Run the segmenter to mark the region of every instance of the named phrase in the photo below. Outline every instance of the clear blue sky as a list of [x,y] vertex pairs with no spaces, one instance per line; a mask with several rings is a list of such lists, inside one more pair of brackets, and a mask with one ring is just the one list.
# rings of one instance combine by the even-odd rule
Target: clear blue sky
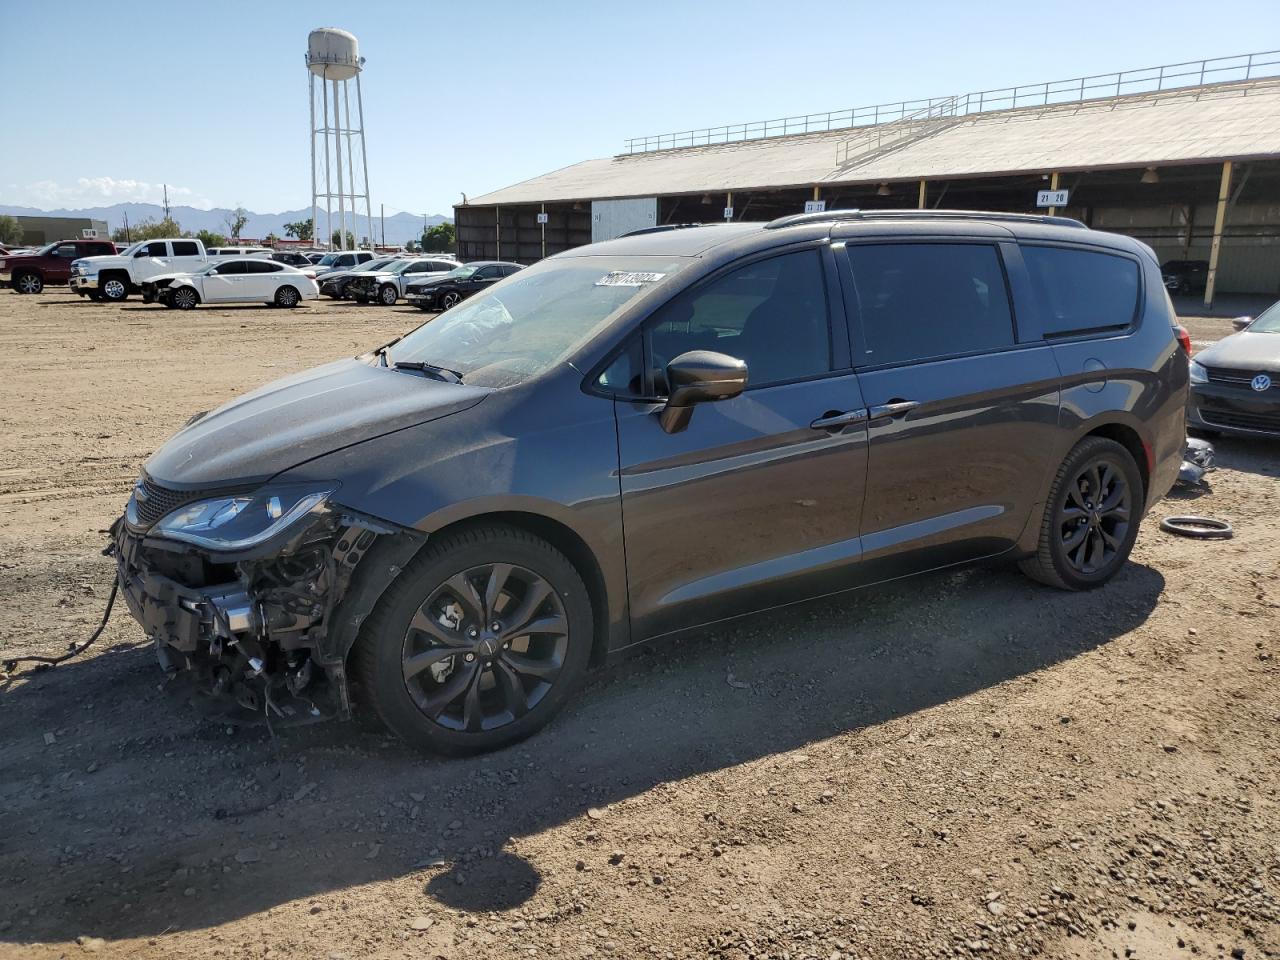
[[1230,4],[1152,0],[1038,4],[972,1],[868,3],[859,0],[575,2],[279,2],[275,0],[151,3],[64,0],[55,4],[0,4],[5,53],[0,79],[7,104],[29,100],[19,116],[7,109],[0,144],[0,202],[50,208],[157,200],[161,183],[169,183],[171,202],[275,212],[310,204],[307,77],[303,59],[309,29],[335,25],[357,34],[367,63],[363,77],[371,189],[375,208],[448,214],[463,190],[471,197],[580,160],[617,153],[626,137],[1046,80],[1280,47],[1280,4],[1273,0],[1236,0]]

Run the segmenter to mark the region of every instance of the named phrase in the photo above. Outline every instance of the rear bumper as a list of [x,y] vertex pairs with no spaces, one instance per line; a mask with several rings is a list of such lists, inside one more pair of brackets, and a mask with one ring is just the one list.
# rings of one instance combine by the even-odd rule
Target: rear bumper
[[1189,398],[1187,413],[1188,425],[1197,429],[1239,436],[1268,437],[1280,438],[1280,386],[1273,385],[1268,391],[1257,392],[1246,388],[1210,383],[1193,385]]

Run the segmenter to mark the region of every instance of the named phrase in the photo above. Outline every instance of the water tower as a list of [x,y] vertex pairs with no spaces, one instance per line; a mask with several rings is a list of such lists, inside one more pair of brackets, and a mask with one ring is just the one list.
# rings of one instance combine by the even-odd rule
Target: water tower
[[[365,60],[360,56],[357,38],[349,32],[334,28],[319,28],[309,34],[306,61],[310,74],[312,214],[313,242],[329,249],[335,230],[340,234],[339,249],[346,249],[348,232],[358,239],[360,232],[357,222],[357,200],[363,200],[369,243],[374,238],[368,180],[360,74]],[[354,78],[359,124],[353,124],[350,106],[349,86]],[[323,197],[326,216],[323,232],[318,217],[319,201]],[[317,126],[317,77],[319,81],[321,126]],[[358,155],[361,176],[357,179],[356,162]],[[363,182],[363,192],[357,193],[357,182]],[[337,223],[333,217],[334,200],[337,206]],[[317,163],[318,146],[322,159]]]

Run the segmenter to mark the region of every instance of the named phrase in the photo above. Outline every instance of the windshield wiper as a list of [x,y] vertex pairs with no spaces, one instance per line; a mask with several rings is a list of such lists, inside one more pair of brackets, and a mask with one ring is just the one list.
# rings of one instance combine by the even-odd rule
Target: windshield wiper
[[419,371],[438,380],[460,384],[463,382],[463,375],[457,371],[447,368],[420,361],[396,361],[393,368]]

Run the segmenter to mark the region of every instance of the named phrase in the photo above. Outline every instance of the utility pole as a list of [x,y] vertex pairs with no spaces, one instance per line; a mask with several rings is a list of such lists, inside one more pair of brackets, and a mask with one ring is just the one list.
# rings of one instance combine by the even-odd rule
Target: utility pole
[[380,203],[380,211],[381,233],[382,246],[386,247],[385,228],[385,205]]
[[124,219],[124,229],[126,240],[125,239],[126,244],[130,243],[130,235],[129,228],[127,211],[124,211],[123,215]]
[[163,208],[164,212],[164,219],[168,220],[170,216],[170,209],[167,194],[167,184],[163,184],[164,194]]

